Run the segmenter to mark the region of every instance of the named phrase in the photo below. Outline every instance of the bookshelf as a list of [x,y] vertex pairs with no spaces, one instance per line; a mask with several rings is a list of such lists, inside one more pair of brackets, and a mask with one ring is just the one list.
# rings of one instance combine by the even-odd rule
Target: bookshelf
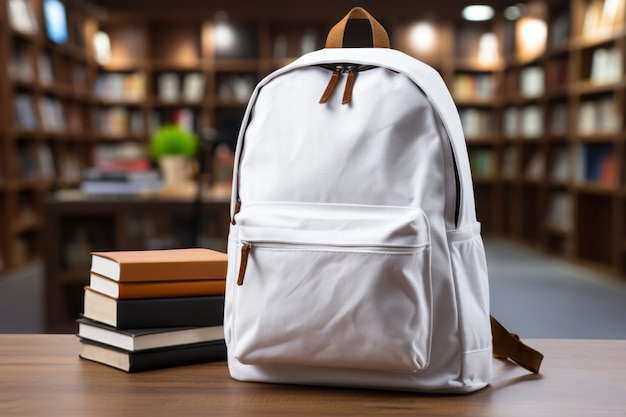
[[[416,21],[416,15],[372,9],[388,28],[393,46],[435,67],[442,75],[455,98],[466,133],[473,172],[478,216],[485,236],[503,236],[572,261],[592,265],[622,277],[626,276],[626,151],[624,143],[626,107],[626,37],[624,0],[540,0],[528,2],[525,17],[513,22],[499,17],[490,22],[441,21],[428,16]],[[172,14],[105,13],[84,2],[62,0],[67,12],[69,41],[61,45],[47,38],[41,0],[19,0],[30,8],[32,22],[14,26],[4,0],[0,12],[0,58],[8,64],[7,71],[0,71],[0,105],[13,111],[0,114],[0,214],[16,225],[0,230],[0,271],[14,268],[43,256],[42,210],[50,190],[77,187],[84,169],[104,155],[122,154],[128,145],[145,146],[157,125],[174,120],[184,123],[213,144],[234,146],[239,124],[252,89],[262,77],[309,50],[322,47],[326,33],[338,16],[333,13],[317,13],[310,19],[272,11],[237,11],[227,17],[213,12]],[[110,38],[110,60],[99,62],[91,40],[99,30]],[[524,44],[529,29],[541,39],[534,44]]]
[[[3,110],[2,115],[0,170],[0,212],[7,225],[0,233],[0,272],[16,268],[41,258],[43,249],[42,232],[43,225],[42,214],[44,201],[50,189],[74,186],[79,178],[68,171],[67,161],[73,160],[76,165],[86,161],[85,135],[89,130],[85,113],[91,103],[86,93],[88,60],[84,44],[85,34],[82,29],[88,15],[86,8],[76,2],[48,0],[5,0],[0,5],[0,60],[4,63],[0,74],[0,98]],[[48,6],[64,12],[64,25],[56,25],[54,30],[44,11]]]

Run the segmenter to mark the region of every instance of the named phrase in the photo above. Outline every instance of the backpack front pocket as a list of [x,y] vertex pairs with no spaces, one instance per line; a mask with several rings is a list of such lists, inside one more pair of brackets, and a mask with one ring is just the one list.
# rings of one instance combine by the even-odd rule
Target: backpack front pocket
[[417,372],[428,366],[431,334],[431,298],[430,243],[428,220],[421,209],[394,207],[350,205],[265,203],[247,206],[237,214],[238,248],[241,252],[238,276],[238,285],[234,286],[233,327],[233,355],[243,364],[292,364],[400,372]]

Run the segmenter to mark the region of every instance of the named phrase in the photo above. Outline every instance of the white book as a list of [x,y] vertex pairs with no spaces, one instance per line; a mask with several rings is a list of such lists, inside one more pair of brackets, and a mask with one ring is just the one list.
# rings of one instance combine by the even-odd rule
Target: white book
[[595,133],[597,130],[596,122],[597,104],[593,101],[586,101],[581,103],[579,108],[578,123],[578,132],[583,135],[587,135]]
[[38,29],[30,4],[27,0],[8,0],[7,8],[9,21],[12,28],[18,31],[28,34],[35,34]]
[[205,94],[205,78],[204,74],[197,72],[193,72],[185,75],[183,82],[183,97],[185,101],[192,102],[200,102],[203,98]]
[[462,109],[459,113],[464,133],[467,139],[471,139],[480,136],[481,132],[481,123],[480,121],[481,115],[479,110],[474,108],[465,108],[467,109]]
[[158,80],[158,93],[159,99],[165,102],[174,102],[179,100],[180,80],[178,74],[171,72],[166,72],[159,75]]
[[521,133],[523,137],[528,138],[537,138],[543,134],[543,111],[539,105],[529,105],[522,108],[521,123],[520,121],[521,129]]
[[527,67],[522,70],[520,76],[520,92],[524,97],[531,98],[538,97],[545,93],[545,72],[543,68],[538,66],[530,66],[532,67]]

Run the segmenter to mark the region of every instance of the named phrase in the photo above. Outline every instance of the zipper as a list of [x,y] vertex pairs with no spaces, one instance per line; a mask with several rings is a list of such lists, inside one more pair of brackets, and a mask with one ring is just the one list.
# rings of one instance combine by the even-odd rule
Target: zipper
[[332,70],[331,77],[320,99],[319,103],[322,104],[328,102],[336,87],[341,74],[347,74],[347,77],[342,99],[342,104],[349,104],[351,100],[352,92],[357,73],[375,68],[377,67],[373,65],[343,64],[337,64],[335,65],[319,65],[320,67]]
[[[334,252],[340,249],[348,249],[353,253],[371,253],[404,255],[415,253],[419,246],[413,246],[385,245],[384,244],[374,245],[338,244],[314,244],[294,242],[287,243],[274,241],[258,241],[254,243],[254,248],[281,250],[292,250],[298,248],[302,250]],[[249,241],[242,241],[241,256],[237,284],[239,286],[243,285],[250,252],[253,247],[253,243]]]

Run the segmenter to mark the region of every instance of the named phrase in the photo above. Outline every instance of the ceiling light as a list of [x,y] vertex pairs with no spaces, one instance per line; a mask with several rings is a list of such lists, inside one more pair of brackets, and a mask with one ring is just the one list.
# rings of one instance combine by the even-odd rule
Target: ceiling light
[[483,21],[490,20],[494,15],[494,11],[493,7],[486,5],[471,5],[465,7],[462,11],[463,18],[469,21]]
[[522,3],[518,3],[518,4],[507,7],[504,11],[504,17],[509,20],[516,20],[523,16],[526,10],[526,5]]
[[426,52],[430,51],[434,48],[436,41],[437,36],[436,31],[434,27],[431,23],[425,22],[419,22],[414,25],[411,31],[410,36],[411,42],[414,48],[418,51],[422,52]]

